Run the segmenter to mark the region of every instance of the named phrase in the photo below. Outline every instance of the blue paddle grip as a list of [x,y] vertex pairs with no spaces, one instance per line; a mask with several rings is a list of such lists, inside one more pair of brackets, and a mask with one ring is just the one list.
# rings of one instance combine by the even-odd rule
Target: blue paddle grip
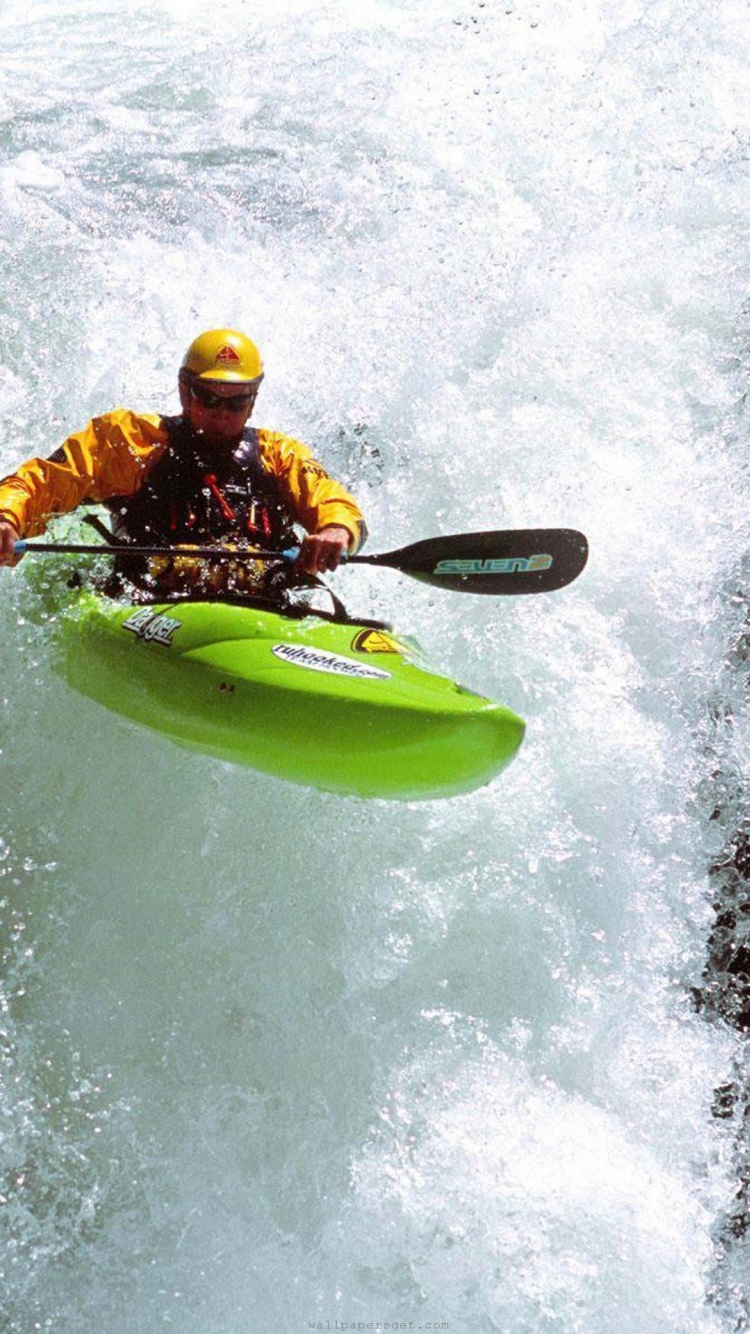
[[[299,557],[300,547],[294,547],[283,550],[281,553],[282,558],[286,561],[292,563]],[[348,553],[343,553],[341,557],[341,563],[345,564],[348,558]]]

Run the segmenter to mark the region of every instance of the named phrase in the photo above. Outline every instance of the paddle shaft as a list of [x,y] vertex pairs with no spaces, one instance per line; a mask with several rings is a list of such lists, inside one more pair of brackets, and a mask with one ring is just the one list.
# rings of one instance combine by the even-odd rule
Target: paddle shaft
[[15,554],[20,555],[39,553],[58,554],[161,557],[168,556],[182,556],[213,560],[247,559],[267,561],[296,559],[297,550],[267,552],[244,550],[231,550],[222,547],[182,546],[148,546],[124,543],[120,545],[82,544],[30,543],[20,539],[14,545]]

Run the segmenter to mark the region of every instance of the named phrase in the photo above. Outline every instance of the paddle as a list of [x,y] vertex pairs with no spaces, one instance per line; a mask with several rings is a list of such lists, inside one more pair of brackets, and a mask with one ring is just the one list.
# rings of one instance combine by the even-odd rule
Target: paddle
[[349,563],[362,562],[393,568],[425,582],[450,590],[493,595],[534,593],[554,591],[572,582],[584,569],[588,555],[588,544],[584,534],[570,529],[533,529],[479,532],[427,539],[381,555],[351,557]]
[[[572,582],[584,569],[588,555],[588,544],[583,534],[571,529],[530,529],[457,534],[423,540],[390,552],[348,557],[347,564],[369,564],[388,567],[435,586],[456,591],[495,595],[522,594],[554,591]],[[15,554],[78,554],[152,556],[177,555],[212,560],[296,560],[299,548],[275,552],[232,550],[220,547],[167,547],[132,545],[108,546],[77,544],[31,543],[21,540],[14,546]]]

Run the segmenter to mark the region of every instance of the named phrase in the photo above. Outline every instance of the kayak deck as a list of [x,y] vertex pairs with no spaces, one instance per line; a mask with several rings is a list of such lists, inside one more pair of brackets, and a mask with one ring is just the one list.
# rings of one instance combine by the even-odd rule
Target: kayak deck
[[71,686],[104,706],[195,751],[295,782],[344,794],[406,800],[453,796],[485,785],[509,763],[521,744],[525,724],[507,708],[465,689],[429,668],[416,641],[370,626],[325,619],[314,613],[299,619],[257,607],[221,602],[184,602],[128,607],[99,595],[85,594],[62,626],[62,673]]

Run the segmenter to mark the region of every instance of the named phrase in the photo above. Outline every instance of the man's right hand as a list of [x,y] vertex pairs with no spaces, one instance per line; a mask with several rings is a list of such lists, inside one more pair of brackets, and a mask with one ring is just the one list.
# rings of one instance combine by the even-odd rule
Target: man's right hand
[[13,525],[6,521],[0,521],[0,565],[6,565],[13,564],[19,559],[14,550],[15,544],[19,539],[19,534]]

